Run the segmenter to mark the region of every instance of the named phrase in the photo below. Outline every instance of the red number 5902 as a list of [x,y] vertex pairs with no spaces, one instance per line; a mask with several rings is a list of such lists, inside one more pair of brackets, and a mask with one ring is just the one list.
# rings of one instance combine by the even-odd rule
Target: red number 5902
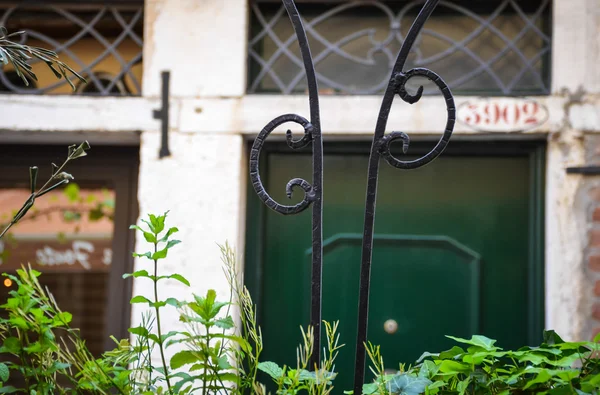
[[515,99],[500,99],[496,100],[483,100],[475,102],[467,102],[458,107],[458,121],[463,123],[476,129],[506,131],[515,131],[533,128],[542,124],[547,120],[548,113],[544,106],[533,100]]

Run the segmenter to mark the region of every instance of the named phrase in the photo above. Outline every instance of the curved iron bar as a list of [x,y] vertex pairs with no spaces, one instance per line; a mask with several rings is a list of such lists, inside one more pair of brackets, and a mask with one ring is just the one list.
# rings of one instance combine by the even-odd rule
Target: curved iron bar
[[[288,114],[277,117],[262,129],[253,144],[250,155],[250,175],[253,186],[260,199],[270,208],[283,215],[297,214],[305,210],[312,204],[312,256],[311,279],[311,324],[314,330],[314,340],[311,367],[318,366],[320,361],[321,309],[322,293],[321,289],[322,277],[322,215],[323,147],[321,130],[317,79],[306,33],[300,16],[293,0],[282,0],[292,23],[298,40],[307,77],[309,95],[310,121],[298,115]],[[288,122],[297,123],[304,127],[305,134],[300,140],[293,140],[292,133],[289,129],[286,134],[286,140],[289,147],[293,149],[299,149],[312,143],[313,178],[312,185],[307,181],[299,178],[292,179],[286,186],[287,197],[291,198],[294,187],[300,187],[304,192],[304,197],[301,202],[293,206],[282,205],[275,201],[266,190],[259,175],[259,158],[266,139],[276,127]]]
[[[370,280],[376,200],[380,155],[392,166],[403,169],[416,169],[429,163],[439,156],[446,147],[452,134],[455,122],[456,110],[452,94],[444,81],[432,71],[424,68],[415,68],[403,73],[403,68],[410,51],[425,23],[436,7],[440,0],[427,0],[410,29],[398,55],[390,80],[384,95],[374,135],[369,162],[364,226],[360,275],[358,329],[355,365],[354,394],[361,394],[364,381],[366,352],[365,343],[367,339]],[[415,94],[411,95],[405,88],[407,81],[416,76],[422,76],[435,83],[440,90],[446,102],[448,116],[444,133],[436,145],[430,152],[415,160],[409,161],[403,161],[393,156],[390,151],[390,144],[396,140],[401,140],[403,144],[403,150],[406,154],[409,143],[408,135],[402,132],[395,132],[385,135],[388,118],[395,95],[398,94],[403,101],[412,104],[420,100],[423,92],[422,85]]]
[[[373,139],[369,163],[360,275],[358,327],[355,367],[354,394],[361,394],[364,381],[366,352],[365,345],[368,326],[368,308],[376,197],[380,156],[391,165],[401,169],[415,169],[430,163],[442,153],[448,144],[454,128],[456,112],[453,97],[447,84],[434,72],[425,68],[416,68],[403,72],[408,55],[425,23],[441,0],[427,0],[410,29],[395,62],[383,99]],[[282,0],[293,25],[299,44],[308,83],[311,121],[295,114],[288,114],[277,117],[262,129],[253,144],[250,156],[250,175],[253,186],[260,199],[273,210],[283,215],[298,214],[313,205],[311,292],[311,324],[314,329],[315,340],[311,362],[312,367],[318,366],[320,359],[320,341],[322,262],[323,239],[322,234],[322,207],[323,149],[319,110],[317,79],[305,29],[293,0]],[[393,132],[386,135],[385,131],[392,104],[396,93],[404,101],[411,104],[418,102],[423,94],[422,85],[414,95],[406,90],[407,81],[416,76],[426,78],[437,86],[445,100],[448,115],[445,130],[435,147],[429,152],[416,160],[404,161],[395,157],[391,152],[391,144],[397,140],[402,141],[405,154],[411,141],[405,132]],[[286,138],[288,146],[293,149],[299,149],[312,143],[313,153],[313,183],[297,178],[288,182],[286,189],[288,197],[292,196],[293,188],[298,187],[305,192],[301,202],[291,206],[283,205],[275,201],[266,191],[259,174],[260,153],[268,136],[279,126],[289,122],[296,123],[304,127],[304,137],[294,141],[291,130],[287,131]]]

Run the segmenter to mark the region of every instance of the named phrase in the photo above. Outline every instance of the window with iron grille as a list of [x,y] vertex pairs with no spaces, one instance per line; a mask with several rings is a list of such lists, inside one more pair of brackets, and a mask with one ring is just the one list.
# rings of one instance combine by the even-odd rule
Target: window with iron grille
[[[56,1],[18,2],[0,1],[0,26],[5,26],[9,32],[24,31],[23,35],[15,39],[21,43],[53,50],[58,53],[60,60],[66,63],[88,80],[87,85],[71,78],[77,89],[75,94],[112,96],[141,95],[143,35],[143,0],[114,0],[112,1]],[[65,79],[57,80],[53,73],[40,60],[30,60],[38,80],[29,82],[28,87],[16,74],[10,64],[0,67],[0,93],[47,94],[74,94],[71,88]]]
[[[420,35],[407,62],[407,68],[426,67],[443,74],[444,78],[455,94],[498,95],[545,95],[550,91],[551,0],[442,0]],[[315,1],[311,0],[300,0],[298,6],[303,17],[315,63],[320,90],[325,94],[375,94],[383,92],[398,51],[411,24],[424,1],[340,0]],[[292,94],[306,92],[306,80],[295,36],[281,2],[274,0],[250,0],[251,17],[248,93],[273,93]],[[435,93],[434,86],[425,84],[425,93]]]

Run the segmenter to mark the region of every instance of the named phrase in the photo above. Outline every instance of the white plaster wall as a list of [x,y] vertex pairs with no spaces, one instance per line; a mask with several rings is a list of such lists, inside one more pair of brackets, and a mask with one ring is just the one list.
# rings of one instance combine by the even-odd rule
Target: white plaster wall
[[568,175],[565,169],[570,166],[576,166],[583,163],[584,151],[582,136],[579,132],[572,130],[565,130],[549,140],[547,151],[546,197],[546,253],[545,262],[546,284],[546,328],[556,330],[563,338],[573,340],[584,340],[583,331],[591,313],[584,308],[586,282],[584,275],[584,250],[587,244],[586,207],[581,205],[578,194],[585,177],[578,175]]
[[171,70],[171,94],[177,97],[209,97],[240,96],[244,94],[246,85],[247,7],[247,0],[145,0],[145,13],[143,95],[150,97],[160,96],[160,73],[164,70]]
[[553,94],[559,94],[566,90],[572,92],[582,89],[590,93],[600,93],[600,73],[598,73],[598,65],[600,61],[600,6],[600,0],[553,0],[553,46],[554,50],[552,54],[552,90]]
[[[152,110],[160,108],[160,101],[155,98],[144,97],[134,98],[97,98],[0,95],[0,105],[4,109],[0,122],[0,130],[18,130],[60,132],[71,131],[97,131],[106,132],[149,131],[159,129],[160,123],[152,117]],[[308,98],[304,96],[253,95],[236,98],[186,98],[171,95],[170,104],[170,130],[191,134],[236,134],[255,135],[275,117],[287,113],[295,113],[308,117]],[[381,96],[325,96],[321,98],[322,126],[325,136],[367,137],[373,133],[381,103]],[[424,97],[420,102],[410,105],[399,100],[395,100],[388,122],[389,130],[399,130],[419,134],[441,133],[446,121],[445,104],[440,97]],[[575,103],[567,109],[568,95],[560,96],[539,97],[535,99],[547,108],[550,116],[545,123],[524,133],[531,134],[560,132],[568,115],[574,126],[592,132],[600,130],[600,100]],[[457,122],[454,133],[475,136],[481,133]],[[458,95],[455,100],[457,106],[478,98]],[[31,113],[40,114],[32,118]]]
[[[309,118],[308,100],[306,96],[260,95],[251,95],[236,99],[224,99],[220,100],[206,99],[188,100],[182,101],[179,127],[181,132],[192,133],[204,132],[239,133],[255,135],[268,123],[277,116],[288,113],[293,113]],[[372,136],[378,118],[382,97],[378,96],[322,96],[320,101],[322,129],[325,137],[332,136],[361,137]],[[411,105],[404,102],[400,99],[395,100],[388,120],[388,131],[399,130],[415,134],[443,133],[446,122],[445,104],[443,98],[434,96],[421,99],[418,103]],[[530,134],[555,132],[561,129],[564,120],[566,99],[561,97],[536,97],[537,101],[549,110],[549,118],[545,123],[526,132]],[[476,136],[481,133],[457,122],[454,133]],[[590,121],[597,116],[596,107],[592,106],[580,109]],[[478,100],[474,97],[456,96],[455,101],[457,107],[468,101]],[[286,128],[282,127],[275,132],[280,133],[285,132]]]
[[[167,258],[160,262],[159,273],[166,274],[179,273],[185,276],[193,286],[189,288],[176,281],[161,286],[159,295],[162,299],[173,297],[183,300],[191,300],[191,293],[205,294],[208,289],[215,289],[219,298],[227,301],[229,289],[223,274],[218,243],[223,244],[227,241],[234,246],[239,244],[240,220],[245,214],[242,189],[245,185],[241,162],[243,145],[242,137],[238,135],[216,135],[172,133],[170,137],[171,157],[157,159],[160,137],[158,132],[147,131],[142,135],[139,189],[138,195],[141,215],[145,217],[150,213],[159,214],[170,210],[166,223],[168,227],[176,226],[181,230],[172,237],[183,242],[172,248]],[[182,328],[177,311],[171,307],[165,307],[162,319],[163,333]],[[152,289],[150,280],[137,279],[134,283],[134,293],[152,297]],[[147,307],[135,304],[132,313],[132,325],[139,325],[142,312],[146,311]],[[153,270],[152,262],[146,259],[136,259],[135,270]],[[136,237],[136,251],[145,252],[149,250],[149,246],[142,237]]]
[[554,329],[567,339],[576,340],[588,340],[589,334],[585,332],[587,323],[592,318],[589,306],[589,283],[585,278],[585,262],[584,250],[588,244],[587,209],[582,203],[581,195],[586,180],[583,176],[566,174],[566,167],[585,165],[584,133],[596,133],[600,128],[600,96],[600,74],[597,69],[600,58],[600,0],[553,0],[553,17],[552,91],[555,96],[564,98],[563,122],[558,131],[549,135],[547,155],[546,210],[546,327]]
[[[228,242],[239,250],[243,250],[242,233],[245,214],[245,189],[246,185],[243,136],[234,130],[223,131],[216,128],[203,128],[190,122],[186,133],[181,133],[180,115],[194,109],[186,105],[186,112],[181,111],[182,104],[198,98],[220,102],[222,97],[239,97],[245,92],[247,15],[246,0],[145,0],[145,21],[143,97],[139,99],[145,108],[152,103],[146,116],[150,121],[142,125],[138,200],[140,215],[144,217],[151,213],[157,214],[170,210],[166,226],[177,226],[180,231],[173,236],[183,242],[171,250],[159,269],[161,274],[181,273],[193,285],[189,288],[178,282],[171,282],[160,288],[160,298],[174,297],[183,300],[192,300],[192,293],[205,294],[208,289],[215,289],[220,300],[229,298],[229,288],[222,270],[220,250],[217,244]],[[161,85],[160,73],[165,70],[171,71],[169,141],[171,156],[158,159],[161,137],[159,132],[160,122],[151,118],[151,109],[158,108]],[[169,306],[164,309],[161,319],[163,333],[184,329],[176,309]],[[144,279],[136,279],[134,283],[134,293],[152,297],[152,283]],[[132,311],[132,325],[138,325],[146,306],[134,305]],[[144,259],[135,259],[135,269],[152,270],[152,262]],[[136,251],[145,252],[149,247],[142,237],[136,237]],[[181,348],[173,346],[167,352],[170,356]],[[158,352],[152,357],[158,360]]]
[[[0,95],[0,104],[2,108],[2,113],[0,117],[0,130],[7,130],[48,131],[57,132],[86,131],[117,132],[145,130],[155,128],[157,124],[152,117],[152,110],[160,106],[159,101],[132,97],[128,98],[106,97],[56,96],[24,95]],[[174,103],[172,123],[177,123],[177,103]]]

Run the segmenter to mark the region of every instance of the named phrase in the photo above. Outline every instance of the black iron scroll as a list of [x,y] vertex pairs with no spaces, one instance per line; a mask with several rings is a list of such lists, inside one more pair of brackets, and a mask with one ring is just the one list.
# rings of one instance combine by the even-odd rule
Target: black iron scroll
[[[407,170],[419,168],[431,162],[443,152],[449,141],[454,127],[456,110],[451,92],[445,82],[435,73],[429,69],[419,68],[403,71],[409,52],[422,28],[440,0],[427,0],[409,31],[397,58],[385,93],[377,122],[369,160],[365,215],[360,276],[360,284],[357,344],[355,362],[354,394],[361,394],[364,381],[366,352],[365,348],[368,326],[368,315],[371,267],[377,186],[380,157],[384,158],[391,166]],[[319,113],[317,80],[306,34],[294,0],[282,0],[294,27],[299,44],[307,77],[311,118],[310,122],[301,116],[290,114],[281,116],[275,119],[260,132],[253,145],[250,157],[250,174],[253,186],[261,200],[274,211],[286,215],[299,213],[313,204],[311,323],[314,327],[315,339],[311,365],[319,364],[320,356],[321,288],[322,276],[322,209],[323,149]],[[446,101],[447,115],[446,127],[441,138],[432,150],[416,160],[404,161],[395,157],[391,152],[391,144],[395,141],[402,142],[403,152],[407,152],[410,140],[407,134],[400,132],[385,133],[391,107],[396,94],[404,101],[411,104],[418,102],[423,94],[423,86],[413,95],[406,90],[406,84],[412,78],[416,76],[426,78],[437,86]],[[294,179],[287,183],[287,195],[291,197],[293,187],[300,187],[304,192],[304,200],[293,206],[286,206],[275,202],[265,190],[259,175],[259,156],[266,139],[275,128],[286,122],[293,122],[303,126],[305,133],[301,139],[293,141],[291,131],[287,131],[287,145],[293,149],[301,148],[312,142],[313,148],[313,177],[312,184],[302,179]]]
[[[312,256],[311,279],[311,324],[314,330],[314,346],[311,361],[311,367],[318,365],[320,358],[321,313],[322,253],[322,213],[323,147],[321,131],[317,81],[309,45],[300,15],[293,0],[283,0],[284,5],[293,24],[300,48],[306,72],[309,92],[310,121],[298,115],[288,114],[277,117],[262,129],[253,144],[250,155],[250,175],[253,186],[260,199],[270,208],[281,214],[287,215],[300,213],[312,204]],[[291,198],[294,187],[300,187],[304,192],[304,197],[301,202],[293,206],[282,205],[273,200],[266,191],[260,177],[259,170],[259,156],[266,139],[275,128],[287,122],[299,123],[304,129],[304,136],[298,140],[293,140],[292,134],[289,129],[286,134],[286,140],[289,147],[293,149],[303,148],[312,142],[313,159],[313,179],[311,184],[305,180],[298,178],[290,180],[286,187],[287,196]]]
[[[383,100],[378,118],[369,161],[367,190],[361,264],[358,324],[358,328],[355,367],[354,394],[361,394],[364,380],[366,352],[365,343],[367,339],[370,279],[377,187],[380,155],[391,165],[397,168],[407,170],[419,168],[431,162],[441,154],[448,144],[454,127],[456,112],[454,101],[450,90],[444,81],[433,71],[423,68],[415,68],[403,73],[403,71],[409,52],[423,26],[439,2],[439,0],[428,0],[413,23],[397,57]],[[403,153],[407,152],[410,141],[408,135],[402,132],[393,132],[387,135],[385,134],[388,118],[395,95],[398,94],[402,100],[410,104],[414,104],[420,100],[423,90],[422,85],[413,96],[406,91],[406,82],[416,76],[424,77],[436,84],[440,90],[446,102],[447,114],[447,122],[443,135],[434,148],[423,157],[410,161],[403,161],[393,156],[389,148],[394,140],[401,140],[403,147]]]

